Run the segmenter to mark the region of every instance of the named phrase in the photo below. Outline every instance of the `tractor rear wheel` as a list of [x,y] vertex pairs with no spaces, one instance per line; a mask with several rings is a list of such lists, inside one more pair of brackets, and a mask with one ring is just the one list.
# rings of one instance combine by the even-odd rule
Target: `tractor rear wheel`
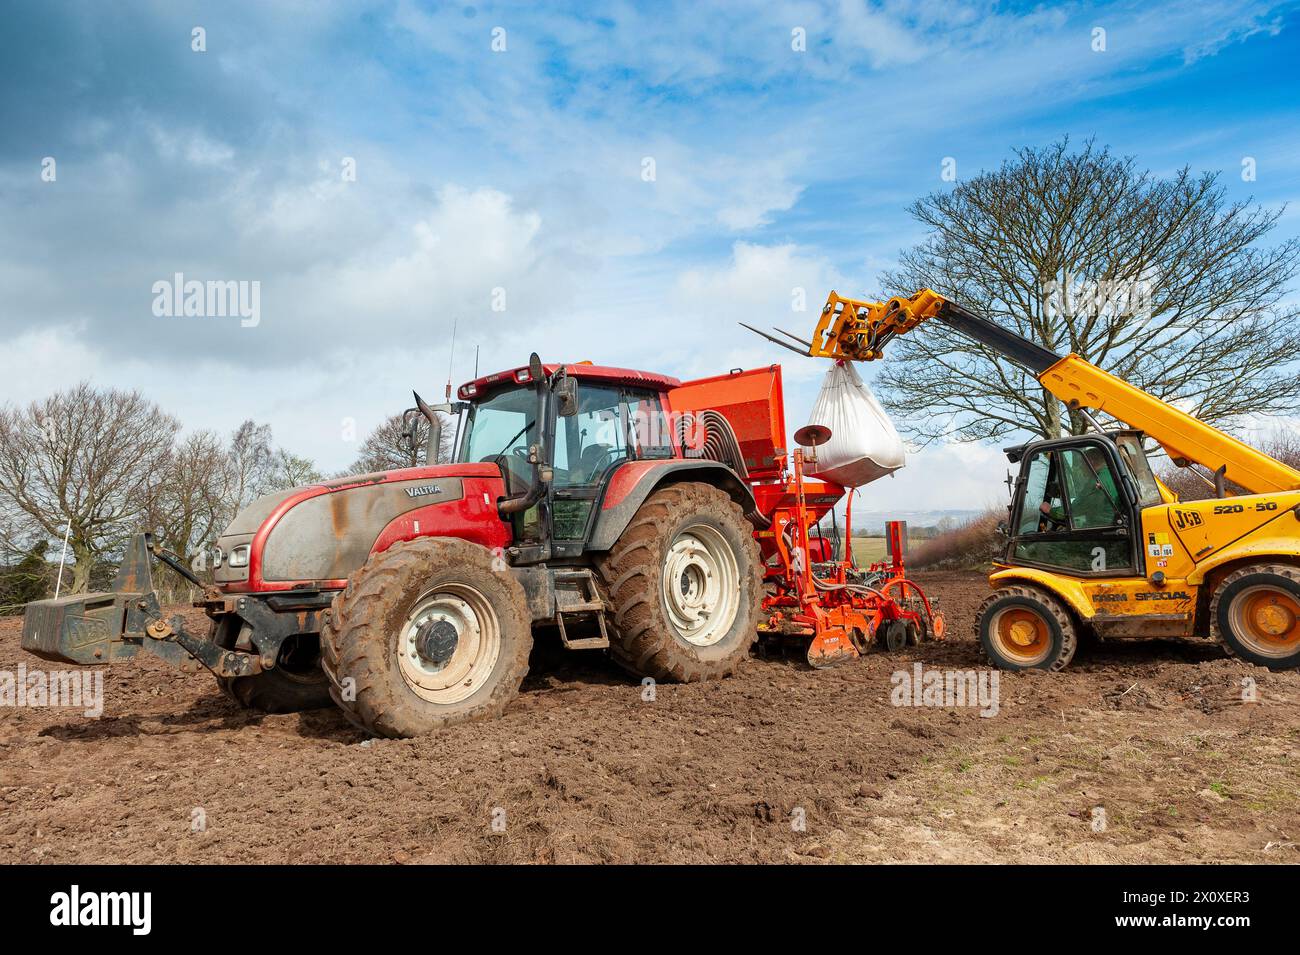
[[320,667],[318,638],[304,634],[286,639],[275,667],[250,676],[231,678],[217,677],[217,682],[223,693],[244,708],[269,713],[289,713],[324,708],[332,705],[329,680]]
[[466,721],[498,716],[516,695],[527,670],[532,641],[530,617],[523,588],[484,547],[456,538],[425,538],[398,543],[369,559],[334,599],[321,639],[323,669],[330,681],[332,697],[352,722],[369,732],[393,738],[412,737]]
[[1284,670],[1300,667],[1300,569],[1284,564],[1258,564],[1245,567],[1228,575],[1214,593],[1209,612],[1213,636],[1234,654],[1252,663],[1274,670]]
[[752,527],[739,506],[720,488],[692,482],[664,486],[648,496],[611,550],[597,561],[597,569],[613,605],[615,634],[611,636],[610,657],[630,672],[655,679],[691,682],[727,676],[745,660],[756,637],[763,596],[761,560]]
[[1031,669],[1058,671],[1063,669],[1071,662],[1077,647],[1077,634],[1073,619],[1059,600],[1045,592],[1031,587],[1013,585],[1001,588],[986,598],[977,612],[976,635],[991,663],[1001,669],[1016,671]]

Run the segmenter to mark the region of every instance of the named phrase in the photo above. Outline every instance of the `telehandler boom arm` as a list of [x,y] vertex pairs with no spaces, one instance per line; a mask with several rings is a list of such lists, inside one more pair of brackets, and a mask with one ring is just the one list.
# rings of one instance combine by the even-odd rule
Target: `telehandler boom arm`
[[809,356],[862,361],[879,360],[888,341],[935,317],[958,332],[994,350],[1031,371],[1045,389],[1072,408],[1099,410],[1141,431],[1160,444],[1177,465],[1198,464],[1256,494],[1300,489],[1300,472],[1072,354],[1063,357],[948,300],[926,288],[909,297],[894,297],[885,302],[870,302],[840,297],[832,290],[807,350]]

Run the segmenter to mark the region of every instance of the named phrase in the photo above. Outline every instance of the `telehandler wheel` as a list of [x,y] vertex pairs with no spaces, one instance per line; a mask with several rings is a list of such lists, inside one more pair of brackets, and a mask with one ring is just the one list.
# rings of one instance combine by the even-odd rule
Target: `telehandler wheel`
[[498,716],[516,695],[527,670],[532,641],[530,617],[523,588],[513,576],[494,566],[494,557],[485,547],[458,539],[424,538],[398,543],[371,558],[353,575],[344,591],[336,595],[321,636],[322,666],[331,683],[331,696],[352,722],[369,732],[395,738],[416,736],[465,721]]
[[1284,670],[1300,667],[1300,569],[1284,564],[1254,564],[1228,574],[1214,593],[1209,610],[1213,636],[1231,652],[1252,663],[1274,670]]
[[752,528],[738,505],[720,488],[692,482],[664,486],[649,495],[611,550],[597,561],[597,569],[613,605],[615,625],[610,647],[611,658],[633,674],[688,683],[727,676],[745,659],[757,635],[763,592],[760,553]]
[[309,638],[310,648],[304,644],[300,655],[287,641],[276,667],[251,676],[231,678],[215,678],[223,693],[244,708],[270,713],[289,713],[324,708],[332,705],[329,680],[321,669],[315,638]]
[[991,663],[999,668],[1014,671],[1033,669],[1060,671],[1071,662],[1077,647],[1077,637],[1075,625],[1067,610],[1056,598],[1035,588],[1015,585],[1000,588],[984,600],[977,613],[976,635]]

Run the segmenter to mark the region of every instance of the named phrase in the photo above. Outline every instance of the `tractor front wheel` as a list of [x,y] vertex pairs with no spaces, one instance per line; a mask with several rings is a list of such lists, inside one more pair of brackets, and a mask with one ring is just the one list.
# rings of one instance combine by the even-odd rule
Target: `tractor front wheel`
[[1074,656],[1077,645],[1076,627],[1067,610],[1056,598],[1035,588],[1020,586],[1009,586],[998,589],[984,600],[977,613],[976,635],[991,663],[999,668],[1014,671],[1033,669],[1058,671],[1066,667]]
[[331,683],[331,696],[355,724],[376,735],[398,738],[417,736],[458,723],[499,715],[516,695],[527,670],[532,641],[531,622],[522,585],[484,547],[456,538],[425,538],[399,543],[369,559],[335,598],[321,638],[323,668]]
[[1293,669],[1300,665],[1300,569],[1285,564],[1255,564],[1238,570],[1227,576],[1216,590],[1211,602],[1209,613],[1213,636],[1234,654],[1252,663],[1274,670]]
[[619,665],[640,676],[688,683],[730,675],[745,658],[756,637],[763,596],[761,560],[753,529],[740,508],[724,490],[693,482],[669,485],[653,492],[636,512],[619,540],[596,564],[614,609],[615,634],[611,638],[610,655]]

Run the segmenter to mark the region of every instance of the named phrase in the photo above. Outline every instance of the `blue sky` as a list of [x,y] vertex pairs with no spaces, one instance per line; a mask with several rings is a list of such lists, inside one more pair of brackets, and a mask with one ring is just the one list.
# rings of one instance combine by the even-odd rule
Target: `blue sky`
[[[190,426],[228,431],[246,416],[271,423],[279,442],[333,470],[349,463],[365,430],[408,403],[409,388],[441,394],[453,318],[460,322],[455,377],[468,377],[476,343],[484,370],[520,364],[534,348],[548,359],[590,359],[690,376],[781,360],[787,369],[789,426],[801,425],[824,369],[749,337],[734,322],[809,328],[827,291],[877,293],[877,275],[921,236],[905,209],[914,198],[943,188],[942,161],[955,159],[958,180],[1000,163],[1017,147],[1092,136],[1159,175],[1184,166],[1223,171],[1228,195],[1277,207],[1300,196],[1299,9],[1293,3],[1057,4],[782,2],[530,5],[402,2],[161,3],[10,3],[0,10],[0,334],[7,359],[0,401],[25,401],[87,377],[102,385],[139,387]],[[999,501],[1004,463],[995,448],[935,446],[916,455],[906,478],[873,484],[867,508],[976,507]],[[182,271],[189,278],[261,282],[261,321],[159,318],[151,312],[152,284]],[[1300,233],[1294,205],[1274,232],[1277,241]],[[792,289],[805,289],[809,311],[791,312]],[[1257,180],[1242,182],[1242,158],[1255,159]],[[57,160],[56,181],[40,178],[44,157]],[[206,30],[206,51],[192,50],[193,28]],[[1105,51],[1093,50],[1095,28],[1105,30]],[[505,311],[492,311],[496,289],[505,290]],[[341,176],[347,158],[355,161],[356,181]]]

